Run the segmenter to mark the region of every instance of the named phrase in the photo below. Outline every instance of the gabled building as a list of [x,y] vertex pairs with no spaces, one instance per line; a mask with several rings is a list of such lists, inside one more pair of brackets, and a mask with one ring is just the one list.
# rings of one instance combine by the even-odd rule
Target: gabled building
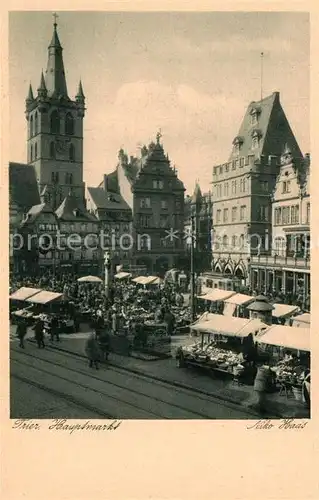
[[[211,242],[212,220],[212,199],[211,192],[206,193],[202,193],[199,184],[196,183],[193,195],[185,198],[185,220],[184,224],[185,242],[187,254],[187,260],[185,268],[189,268],[190,264],[190,253],[191,241],[190,237],[186,237],[193,229],[194,243],[194,255],[195,273],[198,274],[209,271],[211,264]],[[191,220],[193,216],[193,225]]]
[[310,304],[310,156],[306,155],[302,162],[295,160],[287,145],[281,159],[280,168],[276,179],[276,183],[272,198],[272,238],[268,241],[267,249],[258,255],[251,255],[251,287],[255,290],[266,293],[282,294],[283,300],[290,298],[299,303],[300,306],[309,310]]
[[[110,195],[115,194],[120,196],[131,211],[133,248],[131,254],[132,258],[131,262],[133,266],[145,268],[152,273],[164,274],[167,269],[178,266],[180,258],[185,256],[183,236],[184,222],[184,185],[178,178],[176,170],[171,167],[169,159],[165,153],[158,133],[156,143],[152,142],[148,147],[142,147],[140,158],[128,157],[123,150],[120,150],[116,170],[108,175],[104,176],[103,186],[98,186]],[[94,196],[92,188],[87,189]]]
[[79,275],[84,274],[97,274],[103,271],[101,267],[103,257],[101,249],[99,221],[83,207],[79,207],[78,200],[71,190],[57,209],[55,213],[59,223],[60,234],[58,251],[60,266],[61,270],[73,272]]
[[231,153],[227,162],[213,167],[213,179],[212,186],[214,203],[213,208],[213,241],[212,262],[213,276],[219,284],[224,281],[238,287],[249,282],[249,276],[251,256],[259,254],[265,251],[265,241],[272,238],[272,225],[271,200],[280,168],[280,159],[287,145],[293,156],[296,165],[303,161],[303,157],[280,102],[279,91],[257,102],[251,102],[248,107],[238,133],[234,138]]

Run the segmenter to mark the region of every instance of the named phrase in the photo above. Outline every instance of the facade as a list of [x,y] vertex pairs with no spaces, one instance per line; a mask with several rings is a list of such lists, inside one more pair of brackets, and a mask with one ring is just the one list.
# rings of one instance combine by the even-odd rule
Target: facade
[[163,274],[170,268],[178,266],[185,253],[183,237],[184,221],[184,185],[178,178],[176,170],[171,167],[169,159],[165,153],[158,133],[156,143],[152,142],[148,148],[144,146],[141,150],[141,158],[129,157],[120,149],[116,170],[103,178],[109,192],[118,193],[131,210],[132,218],[132,235],[133,248],[131,254],[131,265],[136,268],[146,268],[149,273]]
[[287,296],[292,296],[304,307],[309,307],[310,301],[310,156],[306,155],[303,162],[296,162],[288,148],[282,156],[280,169],[277,178],[272,200],[272,238],[267,248],[259,255],[251,256],[251,287],[262,292],[280,294]]
[[98,219],[100,226],[100,231],[103,231],[104,247],[112,249],[112,261],[114,265],[121,264],[127,268],[132,254],[132,248],[130,236],[132,233],[132,211],[121,195],[118,191],[117,186],[114,187],[108,178],[108,176],[104,176],[103,182],[97,187],[88,187],[87,192],[87,205],[88,211]]
[[27,151],[28,163],[34,167],[40,194],[44,202],[50,205],[55,210],[67,195],[71,186],[79,205],[84,207],[83,158],[83,120],[85,113],[85,100],[81,80],[74,101],[69,97],[67,87],[62,52],[63,50],[59,40],[56,23],[55,22],[52,40],[48,48],[48,57],[46,75],[41,74],[40,83],[35,97],[30,83],[29,91],[26,101],[26,109],[25,113],[28,124]]
[[280,159],[284,151],[288,147],[295,160],[296,165],[303,162],[302,154],[280,103],[279,91],[257,102],[251,102],[248,107],[238,134],[234,139],[231,153],[228,162],[214,167],[213,172],[213,219],[214,223],[213,234],[212,267],[214,277],[218,280],[222,279],[239,287],[249,282],[251,256],[260,254],[264,247],[267,239],[272,237],[271,197],[276,185],[276,181],[280,168]]
[[59,263],[59,267],[62,272],[68,271],[80,275],[102,273],[102,263],[103,257],[99,240],[99,222],[95,216],[91,214],[85,209],[78,208],[78,200],[71,191],[65,198],[55,213],[59,223],[60,237],[58,253]]
[[[212,199],[211,192],[206,193],[202,193],[199,185],[197,182],[196,184],[193,195],[185,198],[185,214],[184,231],[185,235],[190,234],[192,230],[194,234],[194,265],[196,274],[200,274],[211,269],[211,260],[212,256],[211,251],[212,212]],[[186,267],[189,268],[190,264],[190,255],[191,239],[186,237],[184,241],[186,246]],[[193,225],[192,222],[192,216],[193,218]]]

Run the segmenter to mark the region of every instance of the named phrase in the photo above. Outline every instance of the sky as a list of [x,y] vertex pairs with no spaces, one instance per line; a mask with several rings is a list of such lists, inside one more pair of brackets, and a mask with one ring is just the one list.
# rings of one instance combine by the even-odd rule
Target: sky
[[[309,18],[307,13],[271,12],[148,13],[134,12],[58,12],[58,32],[62,46],[69,96],[74,99],[80,77],[83,84],[87,110],[84,122],[84,180],[88,186],[95,186],[101,182],[103,174],[115,169],[119,149],[123,148],[129,155],[137,155],[141,146],[155,140],[156,133],[161,129],[163,146],[188,192],[192,192],[197,180],[204,192],[210,189],[213,166],[227,160],[248,104],[261,97],[261,52],[263,52],[263,97],[279,90],[282,105],[303,153],[310,152],[309,123],[309,64],[310,58],[309,37]],[[25,99],[30,81],[36,94],[41,72],[47,68],[47,49],[53,33],[53,18],[51,12],[10,12],[9,24],[10,161],[26,163],[26,140]]]

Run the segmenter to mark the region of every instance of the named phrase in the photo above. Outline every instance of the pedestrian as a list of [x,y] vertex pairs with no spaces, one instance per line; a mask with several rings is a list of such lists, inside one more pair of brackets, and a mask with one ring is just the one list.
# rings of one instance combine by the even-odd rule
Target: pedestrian
[[51,320],[50,327],[50,339],[53,343],[55,336],[57,341],[60,341],[58,328],[59,326],[58,318],[54,315]]
[[98,371],[99,368],[99,362],[101,358],[101,353],[99,345],[95,333],[92,333],[86,342],[85,351],[89,361],[89,367],[93,369],[93,364]]
[[45,348],[44,339],[44,323],[41,318],[37,319],[35,326],[34,325],[33,329],[35,332],[35,338],[39,349],[40,347]]
[[19,347],[24,348],[25,348],[24,343],[24,338],[27,332],[27,329],[26,324],[22,319],[21,323],[20,320],[17,326],[16,333],[19,339]]

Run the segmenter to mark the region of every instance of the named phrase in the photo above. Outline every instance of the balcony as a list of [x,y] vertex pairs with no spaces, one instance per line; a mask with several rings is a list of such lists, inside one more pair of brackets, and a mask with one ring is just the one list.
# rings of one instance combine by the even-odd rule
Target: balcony
[[284,267],[303,270],[310,270],[310,256],[306,257],[279,256],[263,255],[252,255],[250,259],[251,266],[257,265],[260,266],[279,268],[286,268]]

